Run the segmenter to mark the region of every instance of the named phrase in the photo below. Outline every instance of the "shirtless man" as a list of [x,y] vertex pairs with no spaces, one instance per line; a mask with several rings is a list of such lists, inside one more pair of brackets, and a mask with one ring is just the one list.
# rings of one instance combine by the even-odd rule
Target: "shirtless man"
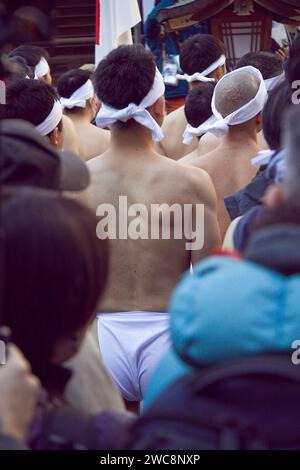
[[58,91],[61,97],[61,103],[64,109],[65,115],[71,119],[77,132],[79,149],[79,156],[86,161],[103,153],[107,150],[110,140],[110,135],[109,131],[97,128],[91,122],[95,116],[97,109],[97,103],[95,97],[94,89],[90,79],[91,73],[83,70],[75,69],[65,73],[58,79]]
[[[255,177],[257,170],[251,163],[251,159],[256,156],[259,150],[257,139],[257,134],[262,128],[262,112],[267,96],[267,91],[261,73],[253,67],[245,67],[228,74],[219,81],[215,88],[212,106],[214,113],[220,120],[215,123],[209,131],[215,134],[224,135],[216,149],[209,153],[193,159],[188,163],[200,168],[205,169],[211,177],[216,189],[218,201],[218,217],[222,237],[231,222],[224,203],[224,198],[235,193],[244,187]],[[246,109],[239,110],[247,105]]]
[[[119,197],[126,196],[129,207],[138,203],[141,229],[148,231],[149,236],[144,239],[127,236],[108,236],[110,245],[110,279],[102,300],[98,320],[99,343],[105,363],[125,399],[129,401],[141,401],[147,382],[158,362],[169,347],[168,318],[166,312],[171,292],[183,273],[190,268],[190,262],[195,262],[208,255],[220,239],[216,213],[216,197],[210,178],[204,171],[183,166],[155,152],[153,139],[159,140],[162,136],[160,127],[163,121],[165,110],[163,78],[156,69],[152,55],[139,45],[120,47],[112,51],[99,65],[95,73],[94,83],[97,95],[102,102],[102,107],[96,119],[97,125],[110,126],[111,134],[111,145],[106,153],[88,162],[92,183],[86,195],[86,201],[99,216],[110,211],[111,205],[122,218],[125,214],[122,210]],[[193,208],[189,223],[194,222],[200,232],[204,228],[204,246],[195,250],[187,249],[186,242],[190,235],[174,239],[175,217],[163,224],[164,216],[174,203],[182,208],[184,204],[191,204]],[[144,210],[157,212],[162,211],[158,226],[160,233],[167,225],[171,232],[169,239],[150,237],[153,227]],[[196,204],[204,205],[204,220],[200,221],[196,215]],[[154,204],[166,204],[159,209]]]
[[[184,43],[180,52],[180,65],[190,84],[191,89],[202,86],[207,78],[217,81],[226,73],[225,56],[225,48],[220,40],[211,35],[205,34],[198,34],[187,39]],[[184,112],[184,105],[181,108],[169,114],[166,118],[163,126],[164,138],[160,144],[163,153],[170,158],[177,160],[190,153],[197,148],[197,139],[194,139],[190,145],[184,145],[182,141],[182,136],[187,124]],[[205,150],[209,151],[212,147],[206,147]],[[200,75],[192,77],[196,72]]]
[[212,112],[211,104],[215,87],[215,83],[208,83],[203,86],[195,88],[187,95],[184,110],[186,119],[188,124],[183,135],[183,141],[188,145],[192,139],[196,138],[198,141],[198,147],[192,152],[179,160],[177,161],[182,164],[191,164],[193,167],[197,162],[200,155],[200,151],[202,139],[207,135],[207,130],[213,123],[216,119]]
[[[283,62],[277,55],[269,52],[260,51],[258,52],[251,52],[244,55],[236,64],[236,69],[247,66],[252,66],[258,69],[261,73],[265,82],[268,93],[271,92],[284,78]],[[201,140],[201,143],[198,147],[198,155],[203,154],[213,150],[219,145],[219,139],[208,132]],[[264,137],[263,130],[258,135],[258,145],[261,150],[267,150],[269,147]]]

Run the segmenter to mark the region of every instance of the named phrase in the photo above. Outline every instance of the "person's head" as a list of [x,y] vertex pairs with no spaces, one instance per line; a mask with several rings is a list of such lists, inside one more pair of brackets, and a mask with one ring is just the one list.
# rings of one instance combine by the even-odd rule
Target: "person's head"
[[[76,103],[73,99],[74,103],[68,103],[68,101],[64,104],[63,104],[65,112],[71,114],[85,114],[89,117],[90,121],[93,119],[98,109],[98,102],[95,97],[92,84],[90,80],[92,75],[90,72],[78,69],[74,69],[67,72],[60,76],[57,83],[57,89],[59,94],[62,99],[62,104],[67,99],[71,98],[73,94],[86,85],[87,90],[83,90],[82,95],[78,99]],[[89,98],[83,100],[87,95]],[[84,104],[79,102],[84,100]]]
[[96,226],[97,220],[94,214],[85,207],[70,199],[60,197],[54,193],[26,188],[16,192],[8,189],[3,191],[0,210],[1,214],[2,247],[6,257],[1,256],[4,266],[3,307],[3,319],[12,331],[12,341],[20,348],[31,364],[35,373],[40,375],[48,364],[60,364],[74,355],[78,351],[87,328],[94,318],[98,302],[105,286],[107,275],[108,255],[106,241],[96,238]]
[[292,45],[290,49],[289,58],[287,68],[287,77],[291,85],[296,81],[300,80],[300,33]]
[[268,52],[259,51],[261,52],[250,52],[246,54],[238,61],[236,65],[236,69],[238,69],[247,66],[252,66],[256,68],[262,73],[264,81],[282,74],[283,72],[283,65],[281,59],[275,54]]
[[19,56],[13,56],[15,57],[8,58],[6,61],[6,66],[10,73],[10,77],[7,81],[8,87],[10,83],[15,83],[15,82],[26,78],[33,79],[34,77],[32,70],[27,64],[27,63],[24,58],[23,58]]
[[292,93],[293,91],[287,82],[281,82],[275,89],[270,92],[265,106],[263,112],[263,130],[265,139],[271,150],[280,150],[283,146],[283,126],[285,115],[285,111],[292,106]]
[[[5,119],[21,119],[29,122],[36,127],[42,124],[48,117],[52,111],[55,104],[58,100],[57,94],[53,87],[41,81],[33,80],[23,79],[7,87],[6,96],[6,104],[1,107],[1,117]],[[52,145],[58,148],[62,148],[64,135],[62,120],[60,115],[60,120],[49,125],[43,135],[48,137]]]
[[190,91],[186,98],[185,105],[184,109],[187,122],[194,128],[198,128],[201,124],[208,120],[212,115],[212,111],[211,104],[214,91],[216,85],[212,83],[206,83],[205,86],[196,88]]
[[[108,54],[99,64],[95,72],[93,79],[96,94],[102,103],[109,106],[120,110],[125,108],[131,103],[139,105],[150,91],[153,85],[156,72],[156,67],[153,55],[141,45],[131,45],[129,46],[120,46]],[[164,96],[160,96],[155,103],[148,108],[148,111],[158,124],[162,126],[165,112],[165,103]],[[134,126],[139,126],[132,118],[125,123],[119,121],[111,127],[124,130]]]
[[[219,59],[222,55],[226,55],[225,45],[217,38],[209,34],[197,34],[187,39],[183,44],[180,51],[180,64],[184,74],[191,75],[198,72],[200,73],[204,71]],[[214,78],[217,82],[226,72],[226,65],[218,67],[206,76],[209,78]],[[204,84],[201,82],[192,82],[191,87]]]
[[[216,85],[214,98],[216,110],[224,118],[243,107],[255,98],[258,93],[260,86],[260,79],[254,74],[250,74],[247,70],[241,69],[224,76],[220,82]],[[243,127],[255,128],[258,133],[262,127],[262,112],[258,112],[255,117],[238,125],[230,126],[232,130]]]
[[51,73],[48,62],[49,60],[49,55],[45,49],[37,46],[25,45],[21,45],[13,50],[9,53],[9,57],[13,57],[18,56],[24,58],[28,66],[32,68],[33,75],[39,80],[43,81],[51,85],[52,83],[52,78]]

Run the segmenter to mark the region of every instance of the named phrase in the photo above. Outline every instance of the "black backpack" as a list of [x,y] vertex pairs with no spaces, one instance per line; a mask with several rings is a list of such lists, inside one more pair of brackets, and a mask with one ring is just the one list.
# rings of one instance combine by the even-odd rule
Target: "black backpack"
[[178,380],[163,393],[134,425],[127,446],[128,450],[259,450],[300,449],[300,368],[292,364],[291,354],[267,354],[269,355],[253,356],[239,360],[226,362],[199,370]]

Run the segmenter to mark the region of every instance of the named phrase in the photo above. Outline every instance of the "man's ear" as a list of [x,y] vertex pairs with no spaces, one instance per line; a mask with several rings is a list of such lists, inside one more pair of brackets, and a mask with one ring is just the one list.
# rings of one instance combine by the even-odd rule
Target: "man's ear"
[[263,115],[262,110],[261,112],[257,114],[256,119],[256,123],[258,131],[261,131],[263,127]]
[[165,116],[166,112],[165,105],[165,100],[164,96],[161,96],[151,107],[151,113],[154,118],[158,123],[161,126],[163,123]]
[[57,146],[59,142],[59,132],[57,126],[48,136],[51,144],[54,146]]
[[214,71],[213,78],[215,78],[218,82],[227,72],[226,65],[222,66],[220,66]]
[[264,205],[271,209],[277,207],[283,203],[285,199],[283,188],[280,186],[275,185],[271,185],[267,190],[264,196],[263,201]]

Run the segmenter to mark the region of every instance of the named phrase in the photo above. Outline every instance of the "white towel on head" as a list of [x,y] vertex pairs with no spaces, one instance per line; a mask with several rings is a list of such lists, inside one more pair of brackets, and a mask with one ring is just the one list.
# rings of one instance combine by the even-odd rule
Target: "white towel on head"
[[45,120],[37,126],[35,126],[36,130],[42,135],[45,136],[52,132],[57,126],[61,120],[63,115],[62,111],[62,107],[59,101],[55,100],[52,110]]
[[84,108],[86,107],[86,101],[91,98],[94,97],[94,88],[91,80],[89,79],[79,88],[68,98],[63,97],[59,100],[63,108],[72,109],[75,107],[79,107]]
[[[246,122],[253,118],[263,110],[268,96],[265,83],[262,76],[261,72],[257,69],[251,66],[246,66],[229,73],[220,80],[215,88],[212,103],[212,111],[217,120],[207,131],[218,137],[224,136],[228,131],[230,126],[241,124]],[[229,115],[224,117],[220,114],[216,107],[216,95],[218,92],[219,86],[221,86],[223,80],[231,76],[246,72],[258,78],[260,83],[259,88],[255,97],[247,103]]]
[[213,82],[217,81],[213,78],[206,78],[219,67],[222,66],[226,63],[226,59],[225,55],[222,55],[221,57],[208,67],[208,68],[201,72],[197,72],[192,75],[184,74],[183,75],[179,74],[178,73],[177,78],[180,80],[185,80],[189,83],[196,81],[205,82]]
[[208,132],[208,131],[211,127],[217,120],[217,118],[213,115],[196,128],[192,127],[189,123],[187,126],[184,132],[183,137],[183,143],[187,145],[189,145],[192,141],[194,137],[200,137]]
[[96,118],[96,123],[98,127],[104,128],[118,121],[125,122],[132,119],[152,131],[152,137],[154,141],[159,141],[163,139],[163,133],[161,128],[148,111],[147,108],[154,104],[158,99],[164,95],[165,87],[163,77],[157,68],[153,85],[150,91],[144,98],[139,105],[131,103],[124,109],[117,109],[103,103],[99,112]]
[[35,74],[34,78],[37,79],[38,79],[46,75],[50,70],[49,64],[48,64],[47,60],[43,57],[41,57],[40,61],[36,66],[34,70]]

